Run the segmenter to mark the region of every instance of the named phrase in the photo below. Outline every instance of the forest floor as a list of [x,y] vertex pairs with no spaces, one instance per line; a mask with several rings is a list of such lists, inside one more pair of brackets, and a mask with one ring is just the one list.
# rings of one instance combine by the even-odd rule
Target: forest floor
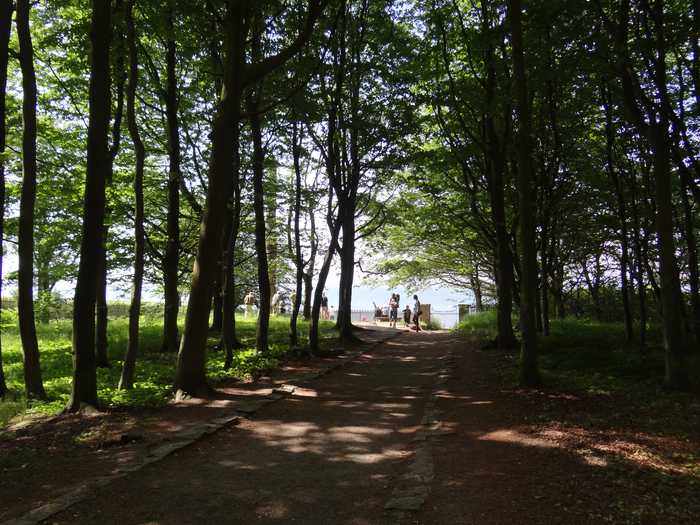
[[[678,402],[676,417],[655,412],[654,406],[624,395],[553,387],[537,390],[516,390],[509,379],[513,356],[478,350],[478,345],[455,333],[401,332],[383,343],[355,348],[366,351],[353,359],[348,347],[346,357],[291,361],[271,375],[255,382],[226,385],[218,399],[174,405],[153,412],[120,414],[79,419],[59,418],[46,423],[45,431],[17,432],[13,439],[0,442],[2,473],[0,484],[0,521],[15,517],[67,490],[73,481],[93,484],[72,506],[50,517],[45,523],[331,523],[361,525],[391,523],[697,523],[700,516],[700,434],[697,397]],[[187,432],[188,425],[234,411],[247,414],[131,473],[125,473],[155,445],[163,451],[162,435]],[[387,330],[361,332],[372,343],[388,337]],[[123,474],[113,479],[104,476],[119,470]]]

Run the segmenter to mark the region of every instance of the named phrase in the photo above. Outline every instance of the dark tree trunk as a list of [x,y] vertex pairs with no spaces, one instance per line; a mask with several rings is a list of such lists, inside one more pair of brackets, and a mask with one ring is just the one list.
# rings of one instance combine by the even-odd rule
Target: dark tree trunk
[[240,189],[240,129],[237,125],[234,129],[233,164],[235,185],[232,201],[229,207],[226,227],[223,240],[224,244],[222,249],[223,257],[222,288],[219,294],[222,298],[221,305],[221,347],[225,350],[226,356],[224,368],[229,369],[233,363],[233,350],[243,346],[236,337],[235,322],[235,311],[236,305],[234,263],[235,250],[240,224],[241,198]]
[[78,275],[75,292],[73,318],[73,339],[74,369],[71,399],[66,410],[78,411],[83,403],[94,406],[98,403],[97,394],[95,352],[95,309],[99,261],[105,210],[105,194],[106,174],[109,166],[108,133],[110,113],[110,72],[111,6],[106,2],[93,2],[92,7],[92,19],[90,31],[91,54],[91,69],[89,93],[89,113],[86,185],[84,197],[84,211]]
[[304,287],[304,304],[303,315],[305,320],[309,321],[311,318],[312,299],[313,283],[313,276],[315,271],[317,251],[318,249],[318,239],[316,234],[315,209],[311,205],[308,210],[310,225],[310,253],[307,270],[303,275]]
[[[496,131],[495,122],[496,83],[497,83],[494,52],[494,47],[490,39],[485,47],[486,80],[485,87],[485,101],[486,163],[489,176],[489,193],[495,233],[495,268],[497,303],[497,347],[501,350],[514,348],[517,344],[512,325],[512,313],[513,299],[512,290],[514,279],[512,254],[509,243],[505,211],[504,154],[501,142]],[[481,5],[482,11],[482,33],[491,35],[491,9],[489,3],[484,1]]]
[[295,275],[295,292],[291,315],[289,332],[290,344],[293,347],[298,344],[297,321],[301,303],[302,296],[303,274],[303,267],[300,228],[301,197],[302,183],[301,185],[302,174],[300,158],[301,156],[302,138],[299,129],[299,123],[295,121],[292,125],[292,149],[294,173],[295,176],[293,220],[294,240],[293,253],[296,272]]
[[[95,348],[96,356],[96,367],[111,368],[108,355],[108,317],[107,284],[108,261],[106,245],[109,231],[109,218],[112,210],[107,206],[105,213],[105,219],[102,231],[102,240],[99,246],[100,250],[99,259],[96,306]],[[113,176],[113,168],[115,160],[120,148],[121,138],[121,126],[124,102],[124,88],[126,80],[126,74],[124,64],[124,53],[122,52],[123,32],[123,26],[116,27],[116,23],[122,20],[113,20],[114,26],[117,30],[117,42],[114,47],[118,52],[115,68],[117,101],[112,130],[112,144],[109,150],[109,164],[106,176],[106,184],[111,184]],[[121,13],[123,9],[123,0],[115,0],[115,12]]]
[[531,114],[527,86],[523,44],[522,21],[522,9],[520,0],[508,0],[508,15],[511,31],[513,68],[517,103],[516,107],[518,118],[518,172],[517,183],[519,203],[519,217],[518,240],[521,272],[520,285],[520,321],[522,338],[521,345],[520,381],[523,386],[536,386],[541,382],[537,363],[537,336],[536,317],[537,289],[537,270],[534,215],[532,207],[535,193],[532,173],[531,144]]
[[18,0],[16,18],[17,32],[19,43],[19,59],[22,72],[23,101],[22,108],[23,121],[22,156],[23,176],[22,180],[18,234],[18,306],[19,328],[22,343],[25,387],[27,398],[46,399],[46,394],[42,382],[38,344],[36,332],[33,298],[34,275],[33,270],[34,236],[34,213],[36,197],[37,175],[36,140],[37,132],[36,114],[37,96],[36,80],[33,62],[33,52],[29,21],[30,0]]
[[264,151],[262,141],[261,119],[258,113],[257,99],[251,98],[248,105],[248,109],[251,114],[250,120],[253,143],[253,180],[255,227],[255,243],[257,258],[257,270],[259,290],[259,307],[256,334],[256,351],[261,354],[268,351],[268,339],[271,293],[271,289],[267,253],[264,196]]
[[26,0],[18,0],[16,20],[19,45],[19,59],[22,72],[23,101],[22,108],[23,121],[22,156],[23,176],[22,180],[18,234],[18,306],[19,328],[22,343],[25,387],[27,397],[45,399],[46,395],[42,382],[39,353],[35,322],[33,298],[34,273],[33,268],[34,236],[34,211],[36,198],[37,174],[36,142],[37,128],[36,117],[37,95],[36,80],[33,62],[33,52],[29,22],[30,3]]
[[[652,144],[654,149],[653,164],[655,184],[656,222],[660,256],[661,297],[663,309],[664,344],[666,352],[666,368],[665,381],[669,388],[686,388],[688,383],[687,370],[685,364],[687,349],[687,337],[684,329],[679,271],[676,260],[673,215],[673,204],[671,186],[669,123],[666,111],[662,109],[659,113],[657,121],[652,123]],[[663,107],[670,107],[666,82],[666,45],[664,31],[664,0],[657,0],[653,6],[651,15],[654,22],[656,37],[656,58],[654,66],[654,81]]]
[[481,282],[477,266],[469,277],[470,281],[470,285],[475,298],[475,304],[477,311],[482,312],[483,310],[483,298],[482,293]]
[[233,189],[238,182],[233,180],[233,159],[231,153],[235,141],[233,127],[240,124],[240,103],[244,83],[253,84],[294,56],[305,44],[311,36],[314,25],[323,8],[319,0],[310,0],[304,27],[292,44],[275,55],[255,64],[245,64],[245,52],[250,23],[250,4],[240,2],[228,3],[223,22],[225,37],[224,68],[224,88],[213,123],[211,135],[211,152],[205,212],[202,217],[197,253],[192,274],[192,281],[184,328],[179,350],[175,382],[176,390],[194,395],[211,391],[206,382],[205,364],[208,321],[211,303],[212,287],[217,270],[227,205],[233,194]]
[[341,213],[340,218],[343,238],[340,250],[340,267],[339,298],[337,328],[342,339],[352,341],[356,339],[352,332],[351,306],[352,302],[352,290],[354,278],[355,256],[355,205],[354,198],[345,197],[345,202],[341,206]]
[[335,224],[331,227],[331,237],[328,249],[319,272],[318,278],[314,292],[314,297],[309,328],[309,347],[311,352],[319,352],[319,321],[322,297],[328,275],[334,254],[338,246],[338,239],[340,231],[340,221],[336,220]]
[[637,201],[637,187],[635,174],[631,173],[629,178],[632,191],[632,211],[634,238],[635,268],[638,295],[639,309],[639,343],[641,352],[646,350],[647,316],[646,287],[644,279],[644,261],[645,251],[643,247],[641,232],[641,226]]
[[[108,356],[108,315],[107,292],[107,253],[105,244],[107,237],[109,228],[106,224],[107,217],[105,217],[105,224],[102,229],[101,235],[100,252],[98,256],[98,274],[96,286],[97,288],[95,312],[96,319],[95,326],[95,342],[96,366],[102,368],[107,368],[111,367]],[[109,216],[109,210],[106,210],[105,215]]]
[[687,175],[681,175],[681,197],[684,214],[684,236],[687,246],[690,295],[692,314],[691,328],[696,341],[700,339],[700,293],[698,269],[698,263],[697,242],[694,225],[694,218],[692,206],[688,194],[688,180]]
[[226,207],[233,195],[233,189],[238,182],[231,179],[234,172],[232,151],[235,145],[235,129],[240,123],[240,102],[246,37],[248,32],[244,14],[239,5],[228,7],[225,20],[226,46],[224,57],[224,89],[212,127],[211,140],[211,153],[205,210],[202,219],[197,254],[192,273],[192,280],[183,333],[179,349],[175,383],[176,390],[193,395],[202,395],[211,391],[206,381],[205,362],[209,315],[213,285],[217,272],[221,271],[220,261],[222,239],[227,211]]
[[167,244],[164,263],[164,321],[162,351],[177,352],[179,303],[178,280],[178,266],[180,247],[179,217],[180,213],[180,146],[178,112],[177,84],[176,69],[176,45],[174,33],[174,0],[169,0],[167,18],[168,38],[166,56],[167,83],[165,100],[168,141],[169,170],[168,177]]
[[140,135],[136,119],[135,106],[136,93],[138,88],[138,59],[136,39],[133,16],[133,5],[136,0],[127,0],[126,17],[129,64],[129,80],[127,96],[127,121],[130,136],[134,146],[136,161],[134,182],[133,187],[135,199],[134,240],[135,253],[132,296],[129,312],[129,322],[127,348],[119,385],[120,389],[133,389],[134,376],[139,340],[139,322],[141,307],[141,298],[144,270],[144,243],[145,239],[144,222],[144,204],[143,185],[145,150]]
[[[9,40],[11,29],[11,17],[13,9],[12,0],[0,0],[0,276],[2,275],[4,227],[5,195],[6,190],[5,183],[5,174],[4,155],[6,147],[6,92]],[[0,399],[4,396],[7,390],[2,358],[2,342],[0,333]],[[0,277],[0,313],[2,309],[2,281]]]

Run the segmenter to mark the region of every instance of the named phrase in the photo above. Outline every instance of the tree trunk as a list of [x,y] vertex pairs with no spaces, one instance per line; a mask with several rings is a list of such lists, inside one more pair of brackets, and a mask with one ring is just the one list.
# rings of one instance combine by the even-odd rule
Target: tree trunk
[[167,22],[168,36],[166,56],[167,83],[165,100],[168,141],[169,170],[168,177],[167,244],[164,263],[164,321],[162,351],[177,352],[179,302],[178,281],[178,268],[180,245],[179,217],[180,213],[180,147],[178,113],[177,83],[176,70],[176,45],[174,33],[174,0],[168,0]]
[[[11,29],[11,17],[13,9],[12,0],[0,0],[0,277],[2,276],[3,260],[4,219],[6,186],[5,185],[5,170],[4,157],[6,146],[6,93],[9,40]],[[2,359],[2,342],[0,333],[0,398],[4,397],[7,389]],[[0,313],[2,310],[2,278],[0,278]]]
[[688,194],[688,180],[687,175],[681,175],[681,197],[684,214],[684,236],[687,246],[690,295],[692,314],[691,328],[696,341],[700,339],[700,291],[698,269],[698,264],[697,241],[695,231],[693,218],[694,218],[692,206]]
[[79,411],[82,403],[98,406],[94,344],[95,340],[95,309],[100,248],[105,210],[105,194],[106,174],[109,164],[107,139],[110,115],[110,71],[111,7],[107,2],[93,2],[90,35],[91,48],[90,53],[91,71],[89,93],[89,113],[86,184],[84,199],[84,211],[78,275],[75,292],[73,318],[73,340],[74,368],[71,398],[66,410]]
[[[95,313],[96,318],[95,331],[95,342],[96,366],[102,368],[107,368],[111,367],[108,357],[108,315],[107,292],[107,254],[105,245],[108,233],[108,227],[105,222],[101,234],[100,253],[98,256],[98,275],[96,285],[97,289]],[[109,210],[106,210],[105,215],[109,215]]]
[[309,347],[311,352],[319,352],[319,322],[321,303],[323,292],[334,254],[338,246],[338,239],[340,231],[340,221],[337,219],[331,230],[331,237],[328,249],[319,272],[318,278],[314,292],[314,298],[309,327]]
[[304,286],[304,306],[303,315],[305,320],[309,321],[311,318],[312,299],[313,283],[313,277],[315,270],[316,259],[318,247],[318,239],[316,234],[315,209],[310,205],[308,210],[310,225],[310,254],[307,269],[303,276]]
[[[105,219],[102,231],[102,240],[99,246],[100,250],[97,286],[95,339],[96,367],[111,368],[108,355],[108,317],[107,284],[108,260],[106,246],[109,230],[109,218],[112,212],[111,208],[107,207],[105,213]],[[123,27],[118,27],[117,32],[117,38],[113,48],[118,52],[115,68],[117,79],[117,102],[112,131],[112,144],[109,150],[109,161],[106,184],[112,184],[114,162],[119,151],[121,140],[121,125],[124,101],[124,87],[126,80],[126,74],[124,66],[123,39]],[[123,10],[123,0],[116,0],[114,8],[115,13]]]
[[236,337],[235,322],[235,310],[236,306],[234,266],[235,249],[240,225],[241,197],[239,178],[240,180],[240,130],[237,125],[234,129],[234,145],[232,149],[233,157],[234,178],[237,182],[234,188],[233,197],[229,207],[226,227],[223,240],[224,244],[222,251],[223,255],[222,260],[222,287],[220,295],[222,299],[221,324],[221,345],[226,354],[224,368],[229,369],[233,363],[233,350],[243,347]]
[[352,298],[352,290],[354,278],[355,256],[355,203],[353,198],[345,197],[345,202],[341,206],[341,224],[343,240],[340,250],[340,268],[341,272],[339,286],[339,299],[337,325],[340,337],[347,341],[353,341],[357,339],[352,332],[352,320],[351,316]]
[[289,335],[290,341],[290,346],[294,347],[298,344],[297,321],[301,303],[303,272],[302,250],[301,243],[300,227],[301,193],[302,187],[301,182],[302,176],[300,158],[301,155],[302,139],[299,129],[299,123],[295,121],[292,125],[292,149],[294,173],[295,178],[293,219],[294,239],[293,253],[296,272],[295,277],[295,292],[290,321]]
[[222,260],[220,268],[216,275],[213,287],[213,295],[211,308],[212,312],[212,322],[210,327],[210,331],[218,333],[221,333],[223,325],[223,306],[224,284],[225,280],[224,275],[224,265]]
[[227,211],[226,207],[233,195],[233,189],[238,182],[233,180],[233,150],[235,143],[235,129],[239,124],[245,44],[247,31],[244,27],[244,14],[239,11],[241,5],[229,5],[225,17],[226,49],[224,55],[224,88],[212,126],[211,141],[211,154],[205,211],[202,217],[197,253],[192,273],[192,280],[184,328],[178,355],[175,383],[175,389],[185,394],[198,395],[207,394],[211,390],[206,381],[205,360],[212,287],[216,274],[220,269],[221,242]]
[[121,377],[119,383],[119,389],[133,389],[134,374],[139,341],[139,325],[141,306],[141,298],[144,270],[144,244],[145,240],[144,221],[144,203],[143,186],[145,151],[140,135],[136,119],[135,106],[136,93],[138,88],[138,57],[133,15],[133,5],[136,0],[127,0],[126,14],[127,35],[129,62],[129,80],[127,96],[127,121],[130,136],[134,146],[136,162],[133,187],[135,200],[134,237],[135,254],[132,296],[129,311],[129,322],[127,347]]
[[22,108],[23,121],[22,156],[23,176],[22,180],[18,234],[18,306],[19,328],[22,343],[25,387],[27,398],[46,399],[46,394],[42,382],[38,344],[36,332],[33,298],[34,275],[33,270],[34,236],[34,213],[36,197],[37,175],[36,140],[37,132],[36,114],[37,96],[36,80],[33,62],[33,52],[29,21],[30,0],[18,0],[16,18],[17,32],[19,44],[19,59],[22,72],[23,101]]
[[[497,83],[493,43],[488,39],[485,48],[486,79],[485,88],[485,108],[486,162],[489,179],[489,194],[495,233],[496,252],[495,268],[497,303],[497,334],[496,343],[499,350],[514,348],[517,344],[512,325],[512,313],[513,299],[512,290],[514,279],[512,254],[509,244],[505,212],[504,153],[501,148],[501,142],[496,132],[495,119],[496,83]],[[485,1],[481,3],[482,13],[482,34],[487,35],[492,34],[490,4]]]
[[522,16],[521,0],[508,0],[508,15],[511,31],[513,68],[517,103],[516,107],[518,118],[518,172],[517,183],[519,203],[519,215],[518,242],[520,254],[521,277],[520,282],[520,321],[522,337],[521,345],[520,382],[523,386],[536,386],[541,382],[537,363],[537,331],[535,318],[537,295],[537,270],[534,215],[532,205],[534,199],[531,151],[531,128],[530,103],[528,95],[525,67],[521,16]]
[[635,270],[637,284],[639,308],[639,339],[640,351],[644,352],[646,348],[647,315],[646,292],[646,288],[644,278],[644,257],[645,253],[641,236],[641,228],[637,198],[637,187],[635,174],[631,173],[629,178],[632,191],[632,211],[634,238],[634,245],[635,261],[636,265]]
[[253,143],[253,179],[255,226],[255,243],[257,258],[257,270],[259,289],[259,307],[256,334],[256,352],[265,353],[268,349],[268,340],[271,294],[271,290],[267,252],[264,197],[264,151],[262,141],[261,119],[258,113],[257,95],[253,95],[249,101],[248,109],[251,114],[250,120]]

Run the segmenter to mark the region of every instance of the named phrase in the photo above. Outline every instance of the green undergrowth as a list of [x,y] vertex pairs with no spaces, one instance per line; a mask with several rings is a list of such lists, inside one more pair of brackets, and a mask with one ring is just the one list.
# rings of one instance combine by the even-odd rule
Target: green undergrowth
[[[538,337],[538,362],[545,385],[604,394],[616,391],[636,392],[641,391],[651,393],[661,389],[664,371],[664,358],[660,330],[653,324],[648,331],[646,349],[641,350],[637,342],[626,343],[623,323],[606,323],[574,318],[551,320],[550,335]],[[477,343],[484,343],[496,337],[496,313],[492,311],[468,316],[455,330]],[[688,369],[695,391],[700,387],[697,383],[700,366],[700,356],[695,353],[688,358]],[[512,366],[505,368],[511,382],[517,381],[517,359],[511,359]]]
[[[2,345],[3,361],[9,392],[0,403],[0,428],[25,418],[59,413],[67,404],[70,394],[72,374],[71,320],[61,320],[37,325],[42,373],[44,384],[49,400],[44,402],[25,399],[24,394],[21,344],[16,327],[12,322],[3,322]],[[111,368],[101,368],[97,370],[98,394],[103,407],[114,409],[135,409],[164,406],[171,397],[176,359],[176,354],[161,352],[162,323],[152,319],[142,318],[140,333],[140,349],[137,363],[134,389],[127,391],[117,390],[127,339],[128,320],[123,318],[110,319],[108,337]],[[224,371],[224,351],[209,351],[207,357],[207,373],[213,384],[231,378],[247,378],[275,367],[289,350],[288,339],[289,317],[274,317],[270,319],[269,352],[263,356],[255,353],[255,320],[236,319],[236,331],[243,348],[235,353],[233,367]],[[321,338],[331,338],[334,334],[332,322],[321,322]],[[299,327],[300,343],[304,345],[308,324],[300,320]],[[212,348],[218,341],[213,336],[209,341]]]

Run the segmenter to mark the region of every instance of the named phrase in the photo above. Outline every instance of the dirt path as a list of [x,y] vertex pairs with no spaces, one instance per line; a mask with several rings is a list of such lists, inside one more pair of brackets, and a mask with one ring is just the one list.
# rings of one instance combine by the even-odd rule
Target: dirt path
[[[157,524],[224,523],[385,524],[636,523],[659,523],[665,509],[661,500],[658,515],[633,515],[624,507],[629,501],[655,495],[654,476],[630,464],[609,464],[605,458],[565,447],[557,436],[544,435],[530,423],[541,409],[521,401],[528,396],[503,389],[491,366],[495,360],[448,333],[405,333],[274,403],[266,405],[235,426],[229,426],[143,469],[95,490],[94,496],[51,518],[46,523]],[[688,508],[673,517],[672,523],[695,523],[696,509]],[[562,406],[576,410],[576,403],[565,399]]]

